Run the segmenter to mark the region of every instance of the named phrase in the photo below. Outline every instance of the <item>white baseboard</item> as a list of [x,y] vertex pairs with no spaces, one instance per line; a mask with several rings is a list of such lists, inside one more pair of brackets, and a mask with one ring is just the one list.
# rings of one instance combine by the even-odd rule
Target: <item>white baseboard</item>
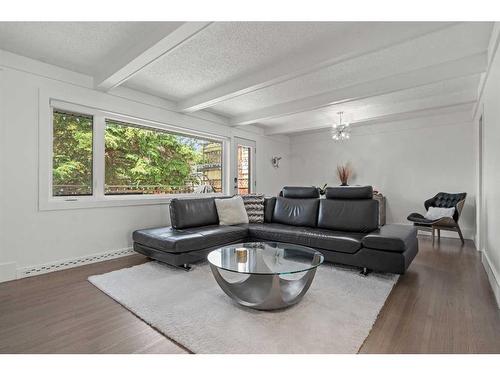
[[497,306],[500,310],[500,276],[496,270],[492,265],[491,261],[490,261],[486,252],[482,250],[481,255],[481,260],[486,272],[497,303]]
[[16,279],[16,273],[17,275],[16,268],[16,263],[14,262],[7,262],[5,263],[0,263],[0,282],[3,282],[12,280]]
[[17,269],[17,277],[18,279],[47,273],[61,270],[98,262],[134,254],[133,247],[127,248],[109,251],[76,258],[52,262],[40,265],[25,267]]

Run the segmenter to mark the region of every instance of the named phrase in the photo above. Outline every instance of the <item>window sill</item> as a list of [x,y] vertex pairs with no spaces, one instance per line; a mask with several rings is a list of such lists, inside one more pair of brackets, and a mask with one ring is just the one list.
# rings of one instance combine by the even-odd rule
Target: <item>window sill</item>
[[187,198],[198,199],[210,197],[220,197],[225,195],[222,193],[214,193],[212,194],[185,194],[144,196],[140,195],[112,196],[107,196],[102,198],[92,197],[62,197],[50,198],[45,202],[40,201],[39,207],[39,211],[71,210],[76,209],[101,208],[110,207],[141,206],[154,205],[169,204],[172,199],[177,198]]

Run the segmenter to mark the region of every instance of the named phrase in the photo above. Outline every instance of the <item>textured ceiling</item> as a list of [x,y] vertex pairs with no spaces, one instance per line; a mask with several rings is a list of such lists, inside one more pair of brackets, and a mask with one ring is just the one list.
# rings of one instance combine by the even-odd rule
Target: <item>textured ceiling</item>
[[[388,44],[391,40],[399,40],[404,37],[427,32],[443,26],[444,23],[405,23],[315,22],[222,22],[215,23],[167,55],[161,58],[140,72],[127,82],[127,86],[140,90],[152,90],[169,98],[183,99],[254,72],[285,58],[294,58],[293,53],[302,53],[311,49],[317,44],[321,49],[326,45],[335,54],[336,49],[343,46],[367,33],[389,30],[390,34],[381,34],[381,38],[386,39]],[[234,112],[222,110],[227,113]]]
[[126,49],[157,28],[162,23],[156,22],[0,22],[0,48],[11,52],[81,73],[92,75],[98,73],[102,65],[116,54],[121,53]]
[[[232,125],[254,124],[265,128],[269,134],[287,134],[327,126],[337,119],[337,112],[342,110],[353,123],[396,116],[415,116],[426,111],[449,111],[458,106],[470,107],[476,100],[480,74],[486,70],[486,54],[493,24],[486,22],[226,22],[202,23],[94,22],[90,23],[0,22],[0,49],[93,76],[97,88],[105,91],[119,84],[173,101],[179,110],[188,112],[204,109],[226,116]],[[106,87],[98,84],[104,80],[110,80]]]
[[310,111],[294,114],[268,120],[263,125],[272,127],[283,125],[300,125],[308,123],[315,127],[328,126],[338,121],[338,111],[344,111],[344,118],[348,121],[363,121],[378,116],[387,116],[398,112],[403,108],[407,110],[409,104],[412,111],[447,104],[463,103],[463,99],[455,102],[457,94],[469,101],[477,100],[477,88],[479,81],[479,74],[468,76],[413,88],[379,96],[328,106]]
[[[393,74],[403,66],[405,71],[416,69],[422,66],[428,66],[445,61],[451,61],[466,55],[477,53],[484,50],[489,38],[489,30],[479,23],[472,25],[466,25],[444,30],[412,40],[412,41],[363,55],[316,71],[260,90],[225,101],[212,108],[218,112],[230,115],[235,115],[249,111],[322,93],[328,91],[382,78]],[[443,48],[443,41],[446,41],[447,48]]]
[[297,22],[286,22],[282,23],[274,22],[221,22],[213,24],[171,52],[144,69],[127,82],[127,86],[143,90],[150,89],[163,93],[168,97],[173,97],[181,99],[212,87],[229,81],[261,66],[266,65],[296,49],[303,47],[336,33],[340,33],[350,25],[343,23]]

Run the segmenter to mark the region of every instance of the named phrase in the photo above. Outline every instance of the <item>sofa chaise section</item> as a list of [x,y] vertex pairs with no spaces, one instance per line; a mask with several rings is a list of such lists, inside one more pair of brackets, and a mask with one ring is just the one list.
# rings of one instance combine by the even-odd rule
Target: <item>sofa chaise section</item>
[[188,268],[190,264],[204,259],[207,253],[213,249],[229,244],[246,241],[248,234],[247,228],[236,226],[220,226],[215,204],[213,198],[203,198],[201,199],[173,199],[170,205],[171,227],[163,227],[138,230],[133,232],[134,250],[151,258],[179,267]]
[[198,250],[244,240],[247,238],[247,228],[236,226],[227,226],[211,225],[205,226],[178,230],[170,227],[146,229],[133,232],[133,241],[146,246],[173,253],[180,253]]

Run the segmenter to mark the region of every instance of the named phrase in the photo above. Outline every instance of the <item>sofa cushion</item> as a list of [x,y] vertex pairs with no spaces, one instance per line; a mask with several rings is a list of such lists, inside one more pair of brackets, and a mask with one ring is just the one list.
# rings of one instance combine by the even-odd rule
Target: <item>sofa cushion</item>
[[273,222],[290,225],[316,227],[317,214],[319,199],[294,199],[281,197],[277,197],[273,215]]
[[365,236],[362,240],[362,245],[367,248],[397,252],[403,252],[414,246],[417,241],[417,230],[412,225],[389,224],[381,227],[377,230]]
[[244,204],[246,212],[247,212],[248,218],[249,223],[264,223],[264,200],[265,198],[263,194],[246,194],[241,196],[243,199]]
[[291,243],[325,250],[336,251],[347,253],[356,253],[361,247],[362,234],[339,232],[316,228],[291,226],[282,224],[272,223],[270,224],[252,224],[248,225],[249,236],[252,240],[256,240]]
[[319,204],[318,227],[326,229],[341,231],[367,233],[372,231],[378,228],[378,202],[372,199],[361,199],[357,200],[351,199],[347,200],[325,199],[321,199]]
[[316,187],[301,187],[289,186],[285,186],[282,190],[282,196],[285,198],[306,199],[307,198],[320,198],[319,189]]
[[246,239],[248,233],[247,228],[240,226],[224,226],[214,225],[180,230],[169,227],[154,228],[139,230],[133,232],[133,241],[151,248],[172,253],[180,253],[204,249],[225,244],[232,243]]
[[170,209],[171,224],[174,229],[183,229],[187,228],[218,224],[219,222],[217,211],[214,198],[206,198],[180,199],[175,198],[171,200],[169,209]]
[[270,198],[265,198],[264,203],[264,222],[268,223],[272,222],[273,214],[276,202],[276,197],[268,197]]
[[327,187],[325,190],[325,197],[328,199],[373,199],[373,190],[372,186],[340,186],[338,187]]
[[243,200],[241,196],[234,196],[234,197],[223,199],[215,199],[215,202],[220,225],[235,225],[247,223],[249,222],[248,216],[245,208]]

